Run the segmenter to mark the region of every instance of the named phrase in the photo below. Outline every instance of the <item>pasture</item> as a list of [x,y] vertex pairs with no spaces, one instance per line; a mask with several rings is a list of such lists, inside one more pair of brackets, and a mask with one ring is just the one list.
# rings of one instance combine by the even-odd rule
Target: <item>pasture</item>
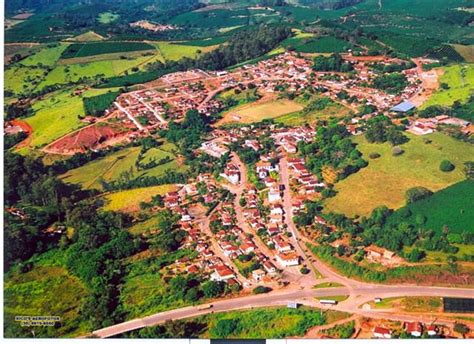
[[69,171],[60,177],[67,182],[77,184],[81,184],[83,188],[88,189],[94,188],[99,189],[101,188],[99,181],[101,177],[108,182],[116,180],[125,172],[130,172],[133,178],[137,178],[142,176],[159,177],[163,176],[168,170],[177,171],[185,171],[187,167],[178,163],[175,158],[174,152],[176,148],[173,144],[167,143],[157,148],[153,148],[147,151],[141,162],[146,163],[153,159],[157,161],[166,157],[173,158],[170,162],[165,163],[146,170],[137,170],[135,163],[137,160],[141,147],[129,147],[88,163],[85,165]]
[[288,100],[271,100],[267,102],[250,103],[239,106],[223,113],[223,118],[217,123],[220,125],[234,122],[245,123],[259,122],[265,119],[277,118],[277,117],[302,110],[303,106],[296,102]]
[[338,103],[330,103],[325,109],[312,112],[305,114],[298,112],[291,113],[280,117],[276,118],[275,122],[284,124],[288,126],[297,126],[305,124],[315,124],[319,120],[326,120],[332,118],[338,118],[346,116],[350,113],[350,109]]
[[[84,116],[84,111],[82,98],[78,96],[71,96],[71,89],[63,91],[57,92],[50,94],[42,100],[38,101],[33,104],[33,108],[36,112],[35,115],[24,119],[33,129],[33,131],[28,142],[28,148],[31,149],[39,148],[85,125],[77,116]],[[108,89],[92,89],[83,93],[84,97],[102,94],[108,92]]]
[[448,106],[452,105],[455,101],[459,101],[463,102],[467,101],[474,91],[474,65],[470,64],[458,64],[444,67],[444,72],[438,81],[441,83],[446,83],[449,88],[445,89],[440,88],[423,104],[422,108],[432,105],[443,105]]
[[[385,205],[393,209],[397,209],[405,205],[405,191],[412,187],[422,186],[434,191],[443,189],[464,179],[463,166],[464,162],[471,160],[474,155],[474,146],[452,138],[442,133],[436,133],[421,137],[408,134],[410,141],[400,146],[405,152],[399,156],[392,156],[392,148],[388,143],[380,144],[372,144],[367,142],[364,136],[357,136],[353,140],[369,165],[358,172],[335,184],[337,195],[325,201],[325,211],[331,211],[345,214],[349,216],[362,215],[368,215],[376,207]],[[449,159],[457,168],[453,171],[448,173],[440,171],[439,164],[443,159]],[[368,154],[378,153],[382,156],[377,159],[370,159]],[[431,143],[424,143],[424,139],[430,139]]]
[[163,195],[168,192],[176,190],[174,185],[159,185],[157,186],[146,187],[120,191],[111,193],[104,195],[106,203],[103,209],[109,211],[119,211],[132,212],[140,210],[140,202],[149,202],[153,196],[158,195]]
[[48,66],[54,66],[59,59],[64,50],[67,48],[67,44],[59,44],[57,45],[49,46],[26,58],[20,62],[21,65],[26,66],[35,66],[39,65]]

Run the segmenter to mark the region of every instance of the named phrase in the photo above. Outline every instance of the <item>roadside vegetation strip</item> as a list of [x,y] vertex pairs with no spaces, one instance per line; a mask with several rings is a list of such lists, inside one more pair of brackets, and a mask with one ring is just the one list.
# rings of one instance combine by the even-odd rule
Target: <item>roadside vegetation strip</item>
[[318,284],[313,287],[315,289],[333,288],[334,287],[343,287],[343,285],[339,283],[335,282],[325,282]]
[[[363,135],[352,138],[358,149],[363,153],[363,158],[368,161],[369,165],[335,185],[336,196],[325,200],[325,210],[344,214],[348,216],[367,215],[376,207],[384,205],[392,209],[398,209],[406,204],[405,191],[413,187],[422,186],[434,192],[466,179],[463,170],[464,163],[472,159],[474,155],[474,147],[468,143],[453,138],[439,132],[428,135],[418,136],[407,134],[410,140],[400,146],[405,153],[393,157],[391,144],[368,143]],[[457,168],[453,171],[448,173],[440,171],[439,166],[440,162],[448,158]],[[382,156],[377,159],[369,159],[370,153],[377,153]]]
[[175,185],[160,185],[158,186],[154,186],[120,191],[111,193],[104,195],[106,203],[103,209],[110,211],[121,211],[132,212],[140,210],[140,202],[149,202],[153,196],[159,195],[163,195],[168,192],[175,190]]
[[432,276],[436,275],[440,276],[440,282],[443,282],[443,272],[448,277],[449,274],[444,266],[438,265],[428,265],[406,266],[402,266],[394,268],[387,268],[384,270],[376,270],[358,265],[354,262],[348,261],[337,257],[334,247],[328,246],[317,246],[307,243],[306,245],[317,258],[328,264],[339,273],[347,277],[366,282],[384,283],[395,282],[419,282],[423,276]]

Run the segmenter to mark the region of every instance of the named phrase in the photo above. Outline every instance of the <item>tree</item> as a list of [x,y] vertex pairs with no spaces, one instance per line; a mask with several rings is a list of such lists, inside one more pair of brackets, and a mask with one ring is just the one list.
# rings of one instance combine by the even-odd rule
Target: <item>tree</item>
[[262,286],[256,286],[258,287],[254,288],[252,292],[255,294],[258,294],[267,293],[273,290],[271,289],[273,288]]
[[467,325],[460,323],[455,323],[454,327],[454,331],[460,333],[460,334],[465,335],[469,333],[470,331],[469,327]]
[[214,298],[219,296],[223,293],[225,289],[225,284],[222,282],[212,281],[208,281],[204,283],[203,283],[201,287],[205,296],[208,298]]
[[221,338],[226,338],[236,331],[239,325],[239,319],[222,319],[218,321],[217,322],[213,330],[213,331],[217,337]]
[[434,193],[428,189],[424,187],[414,187],[409,189],[406,192],[406,199],[407,203],[412,203],[430,196]]
[[407,258],[409,262],[418,262],[426,256],[425,252],[416,248],[415,247],[407,256]]
[[440,170],[444,172],[449,172],[454,170],[455,168],[455,166],[448,160],[443,160],[440,164]]
[[473,180],[474,178],[474,161],[469,161],[464,164],[464,172],[467,179]]

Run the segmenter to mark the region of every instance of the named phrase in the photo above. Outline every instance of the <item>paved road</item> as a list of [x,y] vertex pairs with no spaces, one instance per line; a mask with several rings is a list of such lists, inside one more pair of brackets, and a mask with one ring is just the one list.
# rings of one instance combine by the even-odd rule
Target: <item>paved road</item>
[[[325,297],[348,294],[349,289],[345,287],[335,288],[293,290],[289,289],[267,294],[255,295],[217,301],[212,303],[212,308],[200,311],[197,306],[186,307],[160,313],[139,319],[132,320],[92,332],[96,336],[104,338],[144,327],[156,325],[165,321],[194,317],[213,312],[224,312],[234,310],[284,305],[291,301],[297,301],[304,304],[313,305],[317,304],[313,297]],[[372,311],[361,309],[358,305],[365,303],[380,295],[385,297],[408,296],[430,296],[463,297],[469,296],[474,297],[474,290],[472,289],[397,285],[393,286],[371,285],[352,289],[354,294],[361,295],[355,303],[346,304],[347,300],[336,306],[327,306],[323,307],[352,313],[370,317],[405,321],[420,320],[420,316],[412,315],[393,314],[382,311]],[[431,322],[430,317],[424,317]]]

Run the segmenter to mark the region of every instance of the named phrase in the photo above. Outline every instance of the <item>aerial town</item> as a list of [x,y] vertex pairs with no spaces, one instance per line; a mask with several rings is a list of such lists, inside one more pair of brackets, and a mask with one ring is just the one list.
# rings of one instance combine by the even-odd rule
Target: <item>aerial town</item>
[[472,41],[473,7],[459,0],[428,6],[423,0],[408,8],[402,0],[384,1],[361,0],[223,1],[218,0],[85,2],[71,4],[66,0],[34,4],[13,0],[6,7],[4,136],[4,336],[10,338],[56,338],[185,339],[318,339],[474,339],[474,92]]

